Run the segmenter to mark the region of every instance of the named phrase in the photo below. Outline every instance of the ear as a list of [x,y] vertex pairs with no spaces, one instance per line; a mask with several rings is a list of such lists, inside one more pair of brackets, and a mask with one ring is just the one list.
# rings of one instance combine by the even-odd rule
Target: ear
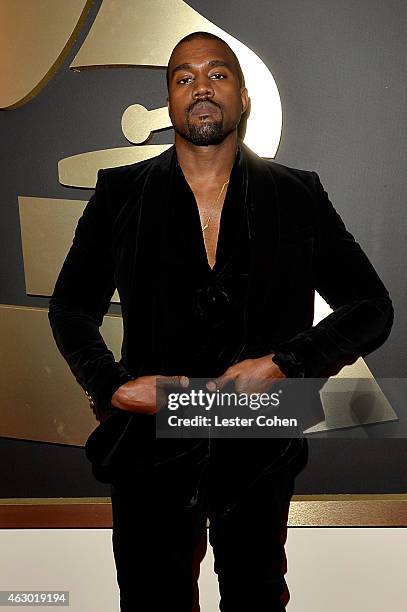
[[246,87],[245,87],[241,89],[241,94],[242,110],[242,114],[247,110],[249,103],[249,98],[248,91]]

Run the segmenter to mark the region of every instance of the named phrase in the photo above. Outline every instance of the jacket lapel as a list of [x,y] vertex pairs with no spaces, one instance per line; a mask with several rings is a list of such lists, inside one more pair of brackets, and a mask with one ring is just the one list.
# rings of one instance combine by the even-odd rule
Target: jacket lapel
[[251,151],[248,147],[242,144],[242,151],[245,157],[247,172],[247,194],[245,199],[247,206],[248,221],[251,249],[251,257],[248,295],[247,299],[245,340],[236,360],[241,360],[243,352],[252,355],[264,352],[264,338],[268,336],[264,327],[273,317],[273,312],[265,312],[265,308],[273,301],[268,299],[271,292],[278,290],[278,281],[280,234],[279,200],[277,186],[271,169],[264,160]]
[[[129,299],[126,305],[132,315],[126,319],[135,327],[134,335],[137,339],[137,345],[133,350],[137,353],[140,366],[136,375],[158,372],[161,361],[160,347],[163,343],[157,332],[157,307],[164,274],[162,263],[165,259],[165,228],[168,221],[169,209],[169,191],[170,169],[174,151],[172,147],[152,160],[143,179],[133,192],[141,195],[137,197],[131,196],[126,204],[128,211],[124,220],[126,227],[122,262],[127,274],[126,284],[129,292]],[[127,330],[131,338],[133,330]]]

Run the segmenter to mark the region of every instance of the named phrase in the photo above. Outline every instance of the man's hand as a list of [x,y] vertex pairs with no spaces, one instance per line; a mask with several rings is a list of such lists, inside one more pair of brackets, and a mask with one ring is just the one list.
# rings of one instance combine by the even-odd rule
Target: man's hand
[[[247,359],[237,363],[227,369],[222,376],[206,383],[208,390],[213,391],[220,390],[227,384],[234,381],[235,392],[240,393],[261,393],[266,392],[279,380],[287,378],[277,365],[272,360],[274,353],[263,357],[254,359]],[[319,423],[325,419],[325,415],[316,389],[312,390],[309,383],[308,383],[303,392],[311,395],[300,397],[298,395],[299,387],[294,389],[295,393],[291,395],[290,402],[295,402],[291,407],[295,412],[300,409],[301,428],[305,430]]]
[[272,360],[274,353],[259,358],[251,359],[246,359],[231,366],[225,371],[223,375],[207,383],[208,390],[215,391],[222,388],[231,381],[234,381],[235,389],[236,393],[258,393],[267,392],[277,380],[287,378],[277,365]]
[[189,384],[189,379],[185,376],[173,376],[149,375],[147,376],[141,376],[122,385],[116,390],[111,399],[111,403],[114,407],[132,412],[150,415],[154,414],[164,406],[167,400],[166,390],[177,388],[186,388]]

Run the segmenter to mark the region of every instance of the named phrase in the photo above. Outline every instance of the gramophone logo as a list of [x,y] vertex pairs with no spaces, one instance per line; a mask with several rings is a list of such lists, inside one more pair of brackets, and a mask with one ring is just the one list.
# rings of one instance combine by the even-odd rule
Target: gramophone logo
[[[202,30],[222,36],[239,57],[251,99],[250,110],[244,142],[260,156],[273,158],[278,148],[282,126],[282,110],[277,86],[269,69],[254,52],[238,40],[212,23],[181,0],[103,0],[89,32],[70,66],[73,71],[123,66],[164,68],[177,41],[190,32]],[[92,413],[84,409],[83,395],[56,349],[49,327],[45,309],[10,306],[0,308],[4,328],[12,332],[13,341],[5,350],[1,395],[4,406],[0,435],[71,444],[82,444],[95,424]],[[0,108],[13,110],[33,98],[56,73],[82,27],[92,3],[85,0],[58,2],[54,0],[32,0],[24,4],[24,10],[13,0],[3,0],[0,9],[0,19],[5,24],[4,33],[0,40],[1,75]],[[26,294],[50,296],[56,277],[71,243],[74,229],[85,205],[85,201],[19,196],[19,205]],[[154,132],[172,128],[166,107],[148,109],[135,101],[116,119],[130,146],[77,153],[58,161],[59,180],[62,185],[89,189],[94,187],[98,169],[131,163],[156,156],[171,145],[145,144]],[[118,359],[120,354],[121,332],[121,318],[116,316],[106,316],[101,332]],[[357,376],[372,377],[363,360],[358,360]],[[317,320],[326,315],[326,306],[318,302]],[[26,344],[29,337],[31,352],[23,352],[12,347]],[[19,385],[22,370],[25,374],[24,386]],[[395,418],[392,412],[380,420]],[[64,398],[56,406],[55,397]],[[111,300],[118,301],[117,291]]]

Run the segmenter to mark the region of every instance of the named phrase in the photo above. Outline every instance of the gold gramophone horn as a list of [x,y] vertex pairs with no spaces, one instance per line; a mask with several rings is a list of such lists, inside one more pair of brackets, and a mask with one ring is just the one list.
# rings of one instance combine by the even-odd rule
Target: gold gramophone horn
[[45,86],[59,68],[76,37],[92,4],[92,0],[72,0],[59,2],[55,0],[30,0],[26,2],[19,2],[15,0],[1,0],[0,5],[0,21],[2,33],[0,37],[0,109],[14,109],[31,99]]

